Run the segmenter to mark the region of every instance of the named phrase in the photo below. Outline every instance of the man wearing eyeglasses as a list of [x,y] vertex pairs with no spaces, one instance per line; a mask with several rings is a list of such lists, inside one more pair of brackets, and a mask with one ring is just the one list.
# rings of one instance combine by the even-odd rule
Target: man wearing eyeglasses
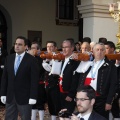
[[72,56],[74,48],[74,40],[71,38],[64,40],[62,44],[62,50],[64,57],[65,55],[65,61],[64,59],[63,64],[61,70],[60,78],[59,87],[60,87],[61,107],[62,109],[66,109],[71,113],[73,112],[75,107],[75,103],[74,98],[76,94],[77,84],[78,82],[77,81],[72,79],[74,71],[77,67],[79,64],[80,63],[72,59]]
[[[93,62],[90,63],[87,70],[83,72],[76,72],[74,76],[73,76],[75,80],[79,80],[78,88],[79,87],[83,85],[89,85],[93,87],[96,92],[96,98],[94,106],[94,110],[101,115],[108,119],[109,117],[109,111],[110,111],[112,107],[112,103],[114,99],[115,94],[117,85],[117,70],[114,64],[110,61],[109,61],[105,55],[105,47],[103,43],[96,43],[98,44],[94,45],[93,50],[94,58]],[[79,68],[80,70],[83,69],[84,69],[85,63]]]
[[95,102],[95,96],[96,98],[95,91],[91,86],[80,86],[82,87],[78,88],[76,96],[76,100],[75,98],[76,102],[78,111],[77,115],[73,114],[71,117],[71,120],[108,120],[94,111],[93,110],[93,106]]

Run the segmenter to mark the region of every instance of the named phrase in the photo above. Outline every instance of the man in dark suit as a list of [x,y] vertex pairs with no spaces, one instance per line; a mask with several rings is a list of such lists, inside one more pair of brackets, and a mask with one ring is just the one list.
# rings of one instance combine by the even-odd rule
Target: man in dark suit
[[35,55],[35,51],[37,51],[37,53],[40,53],[40,46],[38,42],[37,41],[33,41],[31,44],[31,50],[30,50],[27,52],[34,56],[37,60],[38,61],[40,70],[39,73],[40,77],[39,75],[40,79],[39,77],[38,93],[37,102],[36,104],[32,106],[32,113],[31,120],[36,120],[37,112],[39,113],[39,118],[40,120],[44,120],[44,114],[46,99],[46,95],[45,86],[44,77],[45,71],[43,67],[42,66],[43,59],[38,56]]
[[[105,57],[105,47],[103,43],[97,43],[93,48],[94,59],[92,63],[84,73],[82,72],[78,73],[77,71],[74,76],[75,81],[77,79],[79,79],[79,87],[83,85],[89,85],[93,87],[95,89],[96,93],[96,100],[94,106],[94,110],[100,114],[108,119],[109,117],[109,109],[110,111],[112,107],[112,103],[115,95],[117,84],[117,69],[114,64]],[[83,69],[86,63],[84,63],[81,68],[79,68],[80,70]]]
[[62,109],[66,109],[65,108],[71,113],[73,112],[75,107],[75,103],[74,99],[76,94],[77,86],[78,82],[77,81],[72,79],[74,71],[74,69],[75,71],[78,65],[80,63],[72,59],[72,56],[74,48],[74,40],[70,38],[65,40],[64,40],[62,44],[62,49],[64,57],[65,55],[65,60],[63,61],[63,65],[61,71],[59,85],[60,88],[61,106]]
[[71,117],[71,120],[107,120],[107,119],[97,113],[93,110],[93,106],[95,102],[95,96],[96,98],[95,91],[91,86],[80,86],[82,87],[78,88],[76,96],[76,102],[78,110],[78,111],[77,115],[73,114]]
[[6,109],[5,120],[17,120],[18,115],[18,111],[20,115],[22,120],[31,120],[31,105],[36,103],[37,93],[38,84],[39,78],[39,70],[37,61],[34,57],[29,54],[25,52],[26,48],[26,38],[21,36],[20,36],[16,38],[15,45],[15,54],[12,54],[6,58],[5,65],[2,77],[1,86],[1,99],[2,103],[6,104]]
[[[120,112],[119,108],[120,110],[119,105],[119,94],[118,96],[120,89],[120,84],[119,86],[120,82],[119,78],[120,80],[119,75],[120,70],[119,69],[119,65],[120,61],[116,60],[111,60],[109,61],[113,62],[113,65],[114,63],[117,68],[118,76],[118,81],[117,85],[118,85],[116,92],[115,97],[113,101],[112,108],[111,107],[111,112],[114,118],[114,120],[116,119],[120,119]],[[115,54],[115,45],[112,41],[108,41],[105,43],[106,53],[107,54]],[[110,119],[112,119],[111,117]]]
[[[5,59],[8,54],[7,52],[3,47],[3,43],[1,37],[0,40],[0,89],[1,87],[1,79],[4,67]],[[0,100],[0,105],[3,105],[1,102]]]

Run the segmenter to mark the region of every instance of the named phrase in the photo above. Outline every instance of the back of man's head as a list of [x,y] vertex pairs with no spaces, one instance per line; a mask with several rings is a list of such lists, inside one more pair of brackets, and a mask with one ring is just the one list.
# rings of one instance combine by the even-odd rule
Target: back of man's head
[[88,42],[90,45],[91,41],[91,38],[89,37],[84,37],[82,42]]
[[98,39],[100,40],[98,42],[106,44],[105,43],[107,42],[107,38],[102,37]]

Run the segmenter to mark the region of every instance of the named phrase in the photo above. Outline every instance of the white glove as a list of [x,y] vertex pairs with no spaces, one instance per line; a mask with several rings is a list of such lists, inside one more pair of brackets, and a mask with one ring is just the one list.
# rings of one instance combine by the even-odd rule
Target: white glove
[[50,72],[52,68],[50,65],[51,64],[46,63],[42,63],[43,68],[47,71]]
[[1,96],[1,102],[4,104],[6,104],[6,96]]
[[3,70],[4,66],[4,65],[2,65],[0,66]]
[[36,104],[37,101],[34,99],[29,99],[29,104],[32,105]]

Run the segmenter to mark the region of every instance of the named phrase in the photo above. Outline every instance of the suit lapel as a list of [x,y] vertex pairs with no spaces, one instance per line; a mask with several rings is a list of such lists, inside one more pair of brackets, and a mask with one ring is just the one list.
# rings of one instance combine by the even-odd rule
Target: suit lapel
[[12,67],[11,66],[13,73],[14,77],[15,76],[14,67],[15,58],[16,54],[15,53],[12,57],[11,63],[10,63]]
[[90,116],[88,120],[93,120],[94,118],[94,111],[92,111],[92,114],[91,112]]
[[70,63],[70,60],[69,60],[66,65],[63,71],[64,74],[64,70],[65,72],[68,67],[69,67]]

